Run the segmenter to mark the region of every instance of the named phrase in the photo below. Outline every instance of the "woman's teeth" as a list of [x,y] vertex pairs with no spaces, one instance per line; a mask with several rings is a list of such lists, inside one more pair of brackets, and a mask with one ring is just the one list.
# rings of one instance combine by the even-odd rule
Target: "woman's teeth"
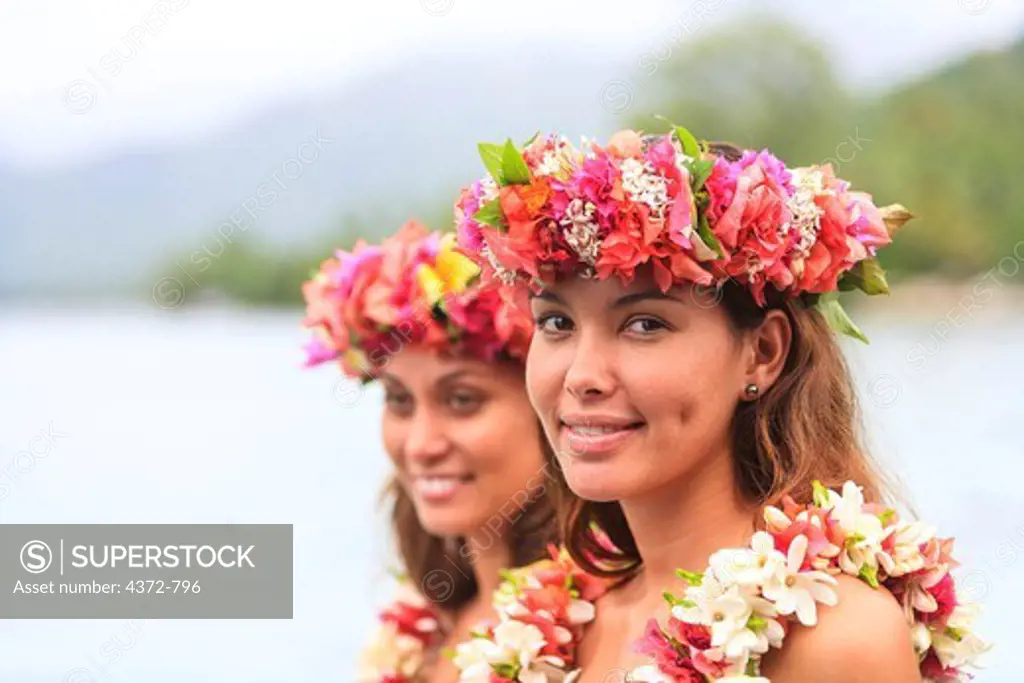
[[621,431],[632,428],[632,426],[605,426],[601,427],[589,426],[571,426],[570,430],[576,434],[583,436],[594,436],[618,432]]
[[463,481],[462,477],[447,477],[417,477],[415,480],[416,489],[422,494],[429,496],[438,496],[452,493]]

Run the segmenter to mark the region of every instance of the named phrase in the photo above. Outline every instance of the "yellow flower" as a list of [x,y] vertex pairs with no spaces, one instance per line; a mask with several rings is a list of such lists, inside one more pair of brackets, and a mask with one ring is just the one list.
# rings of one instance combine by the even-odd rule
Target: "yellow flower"
[[431,306],[447,294],[459,294],[465,291],[470,283],[479,273],[479,268],[468,258],[455,250],[455,234],[449,233],[442,237],[434,267],[421,263],[416,273],[418,285]]

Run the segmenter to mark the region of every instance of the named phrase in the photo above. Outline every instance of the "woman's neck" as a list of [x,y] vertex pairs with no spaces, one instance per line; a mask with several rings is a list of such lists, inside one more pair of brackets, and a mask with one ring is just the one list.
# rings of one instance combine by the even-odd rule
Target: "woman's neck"
[[685,479],[673,481],[641,497],[621,502],[622,507],[644,565],[643,575],[638,578],[641,584],[659,592],[671,581],[677,568],[693,571],[704,571],[710,554],[722,548],[746,545],[753,530],[757,506],[743,499],[736,483],[731,454],[726,448],[723,452],[705,460],[696,471],[686,473]]
[[513,563],[513,555],[505,538],[498,538],[485,549],[480,549],[478,545],[468,554],[467,558],[474,574],[478,590],[478,597],[485,605],[490,605],[493,592],[497,589],[502,580],[500,573],[503,569],[510,568]]

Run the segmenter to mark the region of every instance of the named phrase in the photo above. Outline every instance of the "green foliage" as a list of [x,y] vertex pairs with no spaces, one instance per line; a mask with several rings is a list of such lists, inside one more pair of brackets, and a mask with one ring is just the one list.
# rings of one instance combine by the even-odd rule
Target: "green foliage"
[[[728,140],[741,147],[768,148],[790,164],[829,163],[857,189],[871,192],[879,205],[900,202],[917,216],[879,257],[891,277],[913,272],[937,272],[942,275],[965,276],[986,271],[1010,253],[1024,234],[1024,195],[1016,188],[1024,174],[1024,127],[1019,124],[1024,106],[1024,40],[1003,51],[978,54],[937,73],[873,97],[856,97],[841,85],[821,44],[794,28],[768,18],[759,18],[707,33],[683,46],[645,78],[641,92],[656,94],[636,104],[622,124],[651,131],[666,131],[665,119],[687,126],[699,139]],[[871,272],[870,288],[886,290],[885,282]]]
[[[965,276],[990,270],[1024,237],[1024,193],[1017,191],[1024,174],[1024,127],[1019,124],[1024,105],[1024,41],[1002,51],[980,54],[884,94],[857,97],[842,86],[821,43],[794,28],[763,16],[718,30],[702,32],[641,78],[647,99],[638,99],[621,124],[648,131],[675,130],[686,149],[693,150],[697,140],[728,140],[744,148],[768,148],[792,165],[832,162],[838,175],[852,182],[854,188],[871,192],[879,205],[900,202],[916,216],[879,258],[890,278],[914,272],[936,272],[942,275]],[[390,223],[375,215],[373,220],[345,219],[319,243],[285,249],[244,239],[219,248],[211,234],[208,250],[179,255],[156,276],[174,276],[187,286],[185,303],[215,291],[247,304],[302,305],[301,284],[335,249],[350,247],[358,236],[377,240]],[[528,182],[528,171],[513,143],[479,145],[483,163],[500,185]],[[847,276],[843,286],[882,294],[889,288],[885,277],[873,261]],[[451,197],[438,197],[433,211],[420,213],[429,227],[451,226]],[[836,325],[855,337],[860,335],[834,297],[818,301]],[[496,203],[482,208],[477,220],[500,226],[500,211]],[[701,184],[711,169],[695,166],[692,171]],[[711,248],[717,248],[703,224],[697,232]]]

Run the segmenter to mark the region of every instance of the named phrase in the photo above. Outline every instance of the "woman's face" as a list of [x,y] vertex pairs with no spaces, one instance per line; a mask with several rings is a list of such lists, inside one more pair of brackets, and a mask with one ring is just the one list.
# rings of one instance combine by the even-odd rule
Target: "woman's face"
[[756,377],[757,355],[745,335],[733,331],[723,309],[683,286],[662,294],[650,277],[639,277],[627,287],[615,279],[602,281],[570,279],[552,286],[533,298],[532,307],[537,327],[528,356],[527,382],[530,398],[555,449],[570,488],[582,498],[592,500],[627,500],[695,475],[713,458],[730,457],[730,422],[747,383]]
[[393,356],[380,380],[386,395],[383,422],[383,443],[396,468],[399,481],[413,501],[421,524],[428,532],[441,536],[466,536],[486,526],[490,533],[501,533],[522,514],[524,503],[533,496],[544,478],[539,424],[527,397],[521,368],[503,364],[487,364],[477,360],[444,358],[435,353],[408,348]]

